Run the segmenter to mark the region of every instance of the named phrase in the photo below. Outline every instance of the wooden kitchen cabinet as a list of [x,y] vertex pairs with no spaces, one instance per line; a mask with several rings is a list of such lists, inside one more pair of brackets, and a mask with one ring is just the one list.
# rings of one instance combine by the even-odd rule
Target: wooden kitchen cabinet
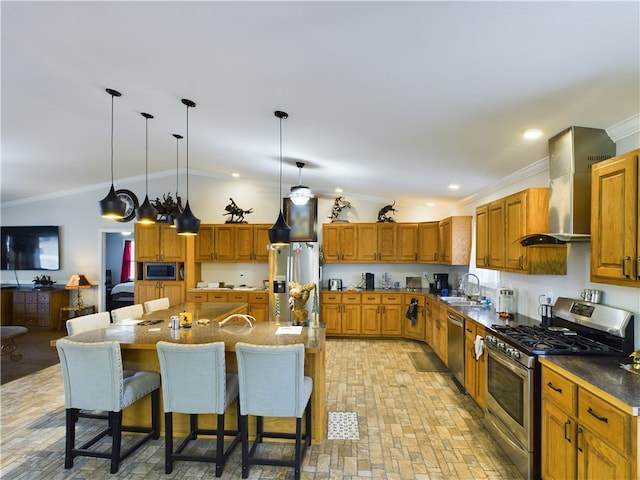
[[471,216],[455,216],[441,220],[438,225],[439,232],[438,237],[438,263],[450,265],[469,265],[471,246]]
[[30,328],[57,328],[59,323],[59,313],[61,308],[69,305],[69,296],[68,291],[60,289],[46,290],[24,290],[18,289],[12,291],[12,325],[23,326]]
[[418,257],[420,262],[425,263],[436,263],[438,259],[438,246],[439,226],[439,222],[428,222],[424,223],[420,223],[418,227],[418,235],[419,239],[418,248]]
[[147,301],[165,297],[169,298],[170,305],[175,305],[183,303],[186,297],[185,290],[185,281],[135,281],[134,294],[135,303],[142,304]]
[[268,232],[270,225],[262,224],[255,224],[251,225],[247,224],[236,224],[234,230],[234,261],[241,262],[253,262],[255,261],[268,262],[268,252],[267,247],[270,243]]
[[562,275],[566,274],[567,245],[535,245],[524,247],[520,244],[520,239],[527,235],[548,231],[548,188],[531,188],[509,196],[504,199],[504,205],[506,222],[505,243],[505,270],[520,273],[549,275],[553,274]]
[[640,172],[639,161],[640,149],[594,164],[592,168],[591,199],[591,281],[630,287],[640,287],[640,223],[638,219],[640,212]]
[[567,251],[566,245],[535,245],[523,247],[518,240],[527,235],[548,231],[548,188],[530,188],[476,208],[476,266],[483,268],[527,274],[561,275],[566,273]]
[[199,233],[195,238],[195,262],[268,262],[267,246],[270,242],[268,236],[270,225],[264,224],[210,224],[201,226]]
[[542,394],[542,434],[541,439],[542,461],[542,478],[547,479],[604,479],[629,480],[635,477],[637,446],[637,434],[632,426],[632,417],[607,401],[600,391],[586,384],[579,385],[564,375],[561,369],[550,368],[547,364],[543,364],[541,376]]
[[249,314],[253,316],[256,320],[261,321],[269,321],[269,293],[266,291],[254,291],[248,293],[249,310]]
[[345,223],[326,223],[322,225],[323,233],[323,261],[326,263],[349,262],[354,262],[358,260],[358,232],[355,224]]
[[350,293],[326,292],[321,293],[322,315],[321,317],[326,324],[326,335],[359,335],[361,332],[361,296],[359,292]]
[[448,306],[444,303],[439,301],[435,301],[432,307],[432,320],[431,324],[432,330],[431,337],[432,341],[430,345],[433,350],[443,362],[446,365],[448,365],[448,329],[447,312]]
[[361,293],[361,300],[362,305],[361,312],[361,331],[362,335],[385,336],[402,336],[402,313],[401,315],[403,296],[399,293]]
[[418,261],[419,240],[418,227],[418,223],[398,223],[396,228],[397,232],[397,243],[396,262],[409,262],[414,263]]
[[358,261],[371,263],[376,262],[387,262],[396,261],[397,253],[397,224],[394,222],[384,222],[380,223],[357,223],[358,239]]
[[467,317],[465,317],[465,387],[469,394],[481,408],[485,409],[485,395],[486,381],[485,358],[483,354],[476,360],[475,345],[475,340],[478,335],[484,339],[486,330],[484,326],[475,322]]
[[[427,295],[420,293],[404,293],[403,310],[401,313],[401,317],[404,327],[404,336],[425,342],[426,341],[425,332],[426,322],[427,302],[429,302],[429,310],[431,305],[431,300]],[[415,323],[405,316],[414,297],[418,302],[416,312],[416,319]]]
[[173,261],[180,262],[185,260],[186,250],[186,242],[185,237],[177,234],[176,229],[172,228],[165,224],[142,225],[137,222],[134,227],[135,251],[135,258],[136,262]]

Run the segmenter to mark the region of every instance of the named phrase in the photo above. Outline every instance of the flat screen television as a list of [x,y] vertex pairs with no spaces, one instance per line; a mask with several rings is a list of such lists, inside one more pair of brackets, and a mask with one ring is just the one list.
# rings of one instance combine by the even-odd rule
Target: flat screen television
[[1,263],[0,270],[60,270],[59,236],[59,226],[17,226],[9,227],[1,226],[0,230],[1,242]]

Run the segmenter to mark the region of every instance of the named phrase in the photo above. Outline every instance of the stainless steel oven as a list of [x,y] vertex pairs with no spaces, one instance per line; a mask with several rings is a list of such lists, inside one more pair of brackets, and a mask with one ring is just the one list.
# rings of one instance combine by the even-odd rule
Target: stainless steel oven
[[487,353],[487,385],[485,423],[487,428],[516,466],[524,478],[532,480],[537,477],[537,469],[535,465],[536,424],[534,415],[537,401],[536,396],[538,389],[536,385],[539,381],[535,367],[536,358],[505,343],[491,335],[486,335],[485,342]]
[[568,298],[560,297],[553,306],[553,314],[548,322],[543,323],[527,317],[517,316],[514,321],[492,325],[485,338],[487,379],[485,425],[494,438],[512,460],[524,479],[539,480],[541,473],[540,367],[537,359],[538,355],[585,355],[626,356],[633,350],[634,342],[633,313],[611,307]]

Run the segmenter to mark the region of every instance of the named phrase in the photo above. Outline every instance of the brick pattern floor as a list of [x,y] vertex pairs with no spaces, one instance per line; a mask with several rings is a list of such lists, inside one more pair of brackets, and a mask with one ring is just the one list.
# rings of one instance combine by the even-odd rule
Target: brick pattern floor
[[[327,343],[327,411],[357,413],[360,440],[327,440],[321,445],[312,445],[304,458],[302,479],[387,479],[392,480],[421,479],[518,479],[516,470],[485,429],[481,410],[469,396],[459,393],[448,372],[417,373],[407,353],[423,350],[419,343],[408,340],[329,339]],[[171,475],[164,474],[164,439],[150,442],[122,463],[119,474],[109,475],[108,460],[79,458],[70,470],[64,470],[64,396],[59,364],[1,386],[0,476],[3,480],[112,479],[193,479],[214,478],[215,465],[189,462],[177,462]],[[250,479],[293,479],[292,468],[253,466],[250,473]],[[225,467],[222,479],[241,478],[239,446]],[[262,448],[277,455],[292,447],[269,444]],[[204,440],[198,440],[203,451],[209,447]]]

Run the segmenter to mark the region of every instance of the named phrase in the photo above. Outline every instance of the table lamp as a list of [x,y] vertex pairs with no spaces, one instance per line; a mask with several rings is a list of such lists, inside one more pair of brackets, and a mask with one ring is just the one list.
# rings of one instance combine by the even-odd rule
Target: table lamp
[[64,289],[68,290],[77,289],[77,297],[76,301],[75,306],[80,307],[84,304],[81,297],[80,289],[85,289],[93,287],[84,274],[77,274],[73,274],[68,281]]

